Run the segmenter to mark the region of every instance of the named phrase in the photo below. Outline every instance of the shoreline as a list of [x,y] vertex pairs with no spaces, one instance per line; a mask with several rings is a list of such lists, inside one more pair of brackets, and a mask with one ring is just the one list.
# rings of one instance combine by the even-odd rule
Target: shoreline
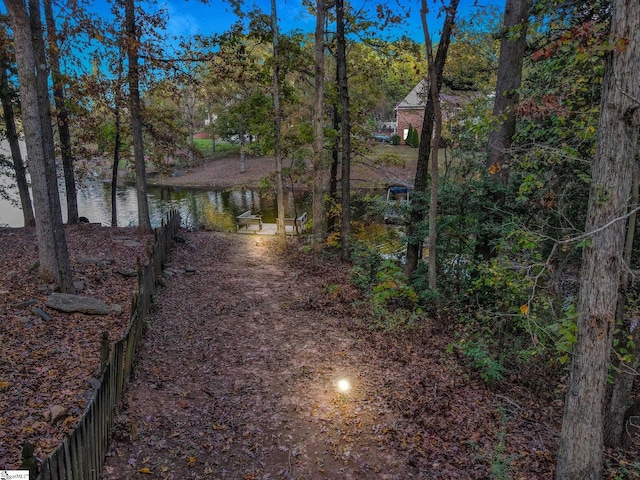
[[[275,175],[275,165],[272,157],[264,157],[246,156],[245,161],[245,172],[240,174],[239,157],[234,155],[217,158],[205,159],[201,164],[182,170],[178,170],[179,174],[175,176],[170,176],[151,173],[147,180],[147,185],[162,187],[181,187],[199,189],[217,188],[224,189],[244,188],[249,189],[259,189],[266,179]],[[370,189],[386,188],[392,185],[401,185],[413,188],[415,173],[415,163],[407,161],[407,165],[397,166],[374,166],[368,163],[353,163],[352,168],[351,186],[355,189],[363,188]],[[296,182],[295,189],[311,189],[310,182]],[[328,185],[328,178],[324,178],[323,185]]]

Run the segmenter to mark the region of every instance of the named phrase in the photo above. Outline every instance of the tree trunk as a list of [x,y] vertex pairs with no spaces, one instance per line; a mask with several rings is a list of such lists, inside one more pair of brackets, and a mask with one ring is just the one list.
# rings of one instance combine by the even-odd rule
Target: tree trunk
[[47,71],[44,53],[44,46],[38,0],[30,0],[28,14],[23,0],[6,0],[5,4],[11,18],[20,85],[22,120],[24,126],[31,178],[36,220],[36,233],[40,266],[40,275],[43,281],[56,283],[62,292],[72,293],[74,289],[60,205],[53,151],[53,134],[50,121],[47,84]]
[[8,66],[8,59],[4,57],[4,53],[2,53],[3,57],[0,61],[0,99],[3,111],[3,115],[6,128],[6,134],[12,157],[12,163],[16,178],[16,183],[18,188],[25,227],[31,227],[35,226],[35,219],[26,174],[26,168],[23,161],[18,138],[15,122],[14,112],[12,102],[12,95],[8,80],[7,72]]
[[40,12],[40,0],[28,0],[34,54],[38,72],[36,76],[36,84],[42,135],[42,143],[45,161],[45,175],[47,187],[47,193],[50,199],[49,204],[51,211],[54,244],[56,252],[56,265],[58,273],[57,285],[62,292],[71,293],[75,291],[72,278],[72,274],[68,252],[64,227],[62,217],[55,158],[55,147],[49,96],[49,83],[47,59],[44,41],[44,35]]
[[591,186],[585,231],[590,233],[590,245],[584,248],[580,280],[578,329],[567,393],[555,476],[556,480],[598,480],[602,478],[604,402],[613,331],[615,326],[617,295],[621,277],[625,232],[624,216],[629,198],[640,123],[640,78],[637,74],[640,66],[640,1],[614,0],[609,43],[613,48],[606,56],[596,153],[593,161]]
[[342,175],[341,182],[341,203],[342,207],[341,236],[341,260],[350,262],[351,254],[351,224],[350,179],[350,107],[346,59],[346,43],[344,9],[344,0],[336,0],[337,52],[336,56],[337,66],[338,88],[341,110],[341,171]]
[[246,160],[245,143],[246,145],[244,128],[241,128],[241,129],[239,133],[240,139],[239,137],[240,145],[240,159],[239,172],[241,173],[245,173],[246,171]]
[[516,109],[519,99],[518,90],[521,84],[523,60],[526,47],[526,39],[531,0],[507,0],[505,9],[496,87],[493,115],[496,127],[489,135],[486,164],[492,174],[503,182],[508,180],[508,167],[509,151],[516,128]]
[[[430,84],[430,96],[433,107],[434,129],[434,134],[431,140],[432,155],[431,170],[431,188],[429,218],[429,271],[428,284],[431,291],[437,291],[437,258],[436,254],[437,238],[437,218],[439,170],[438,153],[442,129],[442,115],[439,96],[439,82],[433,80]],[[427,21],[427,17],[428,9],[426,0],[422,0],[421,18],[425,39],[425,43],[427,54],[429,78],[437,78],[434,61],[432,44]]]
[[64,82],[61,75],[58,40],[51,0],[44,0],[44,9],[47,28],[48,50],[52,72],[53,89],[55,106],[57,111],[57,121],[64,177],[67,208],[67,223],[72,224],[77,224],[79,220],[76,185],[74,167],[74,160],[72,152],[71,137],[67,110],[65,104]]
[[[424,218],[426,196],[429,192],[428,187],[428,174],[429,160],[434,123],[434,104],[430,94],[425,107],[424,118],[420,137],[420,141],[414,186],[415,195],[412,204],[409,222],[407,226],[407,259],[405,269],[406,275],[411,275],[416,270],[422,246],[422,235],[419,235],[420,225]],[[434,68],[438,92],[442,84],[443,73],[458,6],[460,0],[451,0],[450,4],[446,11],[446,15],[438,48],[436,55]],[[434,162],[438,161],[436,156]]]
[[271,14],[273,42],[273,57],[274,61],[272,74],[273,86],[272,84],[274,107],[274,144],[276,167],[277,199],[277,207],[278,215],[277,222],[278,242],[282,252],[286,252],[287,245],[286,241],[285,220],[285,208],[284,187],[282,175],[281,131],[280,83],[279,72],[279,58],[278,29],[276,5],[276,0],[271,0]]
[[[340,142],[336,139],[333,143],[331,153],[331,162],[329,180],[329,196],[334,204],[337,205],[338,201],[338,169],[340,162]],[[335,103],[332,107],[332,122],[334,131],[338,132],[340,125],[339,107]],[[330,232],[337,232],[337,217],[332,213],[328,218],[327,229]]]
[[[623,325],[621,339],[626,344],[628,335],[632,335],[634,345],[632,361],[628,364],[622,360],[618,364],[607,408],[604,424],[604,442],[607,447],[619,447],[626,443],[625,418],[629,406],[637,369],[640,364],[640,329],[637,325],[633,329],[629,322],[624,322],[627,293],[631,273],[626,268],[622,275],[621,287],[618,296],[618,302],[616,310],[616,319],[618,324]],[[623,260],[625,265],[630,266],[632,255],[637,213],[633,213],[629,218]],[[637,208],[639,203],[638,163],[633,168],[632,197],[630,208],[631,213]]]
[[113,114],[114,112],[115,132],[113,158],[111,188],[111,227],[118,227],[117,208],[117,199],[118,171],[121,154],[122,143],[121,139],[122,135],[121,110],[123,94],[122,92],[123,82],[123,61],[124,54],[121,50],[121,55],[118,56],[117,71],[117,81],[115,82],[114,103]]
[[[508,166],[510,155],[509,151],[512,145],[512,139],[516,129],[516,110],[519,100],[518,90],[521,84],[523,61],[526,48],[526,37],[532,0],[507,0],[503,19],[502,34],[493,113],[494,128],[490,132],[485,163],[492,180],[499,185],[506,185],[508,181]],[[488,261],[496,254],[494,245],[495,235],[493,225],[501,223],[498,207],[504,203],[504,194],[501,189],[494,186],[488,190],[480,221],[480,229],[475,247],[476,256]]]
[[325,0],[317,0],[316,7],[315,50],[315,81],[313,123],[314,127],[313,160],[313,201],[312,210],[313,222],[312,249],[316,252],[320,251],[324,234],[324,210],[323,206],[324,200],[323,181],[325,172],[323,151],[324,147],[324,46]]
[[124,0],[125,8],[125,28],[127,40],[129,99],[129,103],[134,152],[135,172],[135,181],[137,197],[138,217],[138,227],[141,231],[148,232],[153,231],[150,220],[147,194],[146,173],[141,115],[141,107],[139,87],[139,72],[138,55],[139,35],[135,20],[135,0]]
[[121,127],[120,108],[119,103],[120,99],[120,95],[117,93],[115,103],[115,133],[112,172],[111,191],[111,227],[118,227],[117,210],[117,196],[118,174],[118,170],[120,158],[121,142]]

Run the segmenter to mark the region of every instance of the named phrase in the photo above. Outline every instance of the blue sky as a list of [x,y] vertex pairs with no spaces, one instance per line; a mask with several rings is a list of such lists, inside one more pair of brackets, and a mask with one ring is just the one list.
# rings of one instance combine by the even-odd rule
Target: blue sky
[[[157,0],[156,8],[162,9],[168,13],[167,33],[179,37],[188,37],[197,34],[207,35],[227,31],[236,20],[231,7],[225,0]],[[395,38],[405,35],[421,43],[424,39],[419,14],[421,0],[353,0],[349,2],[356,8],[363,7],[368,10],[374,12],[377,5],[382,4],[398,12],[409,9],[410,15],[404,23],[386,32],[380,32],[381,36],[385,33]],[[276,0],[281,31],[288,32],[298,29],[304,32],[313,32],[315,19],[303,5],[302,0]],[[489,7],[497,7],[499,11],[503,11],[506,0],[460,0],[458,18],[466,18],[474,14],[481,14]],[[444,0],[426,0],[431,11],[428,18],[433,39],[437,41],[444,18],[437,14]],[[97,0],[91,5],[97,15],[109,15],[111,4],[105,0]],[[244,0],[247,5],[257,6],[265,12],[270,12],[270,0]],[[6,12],[4,1],[0,5],[0,12]],[[141,5],[148,6],[144,1],[136,0]]]
[[[190,36],[196,34],[204,34],[219,33],[228,29],[236,19],[229,4],[221,0],[211,0],[207,5],[197,0],[167,0],[158,2],[158,7],[166,10],[169,16],[168,33],[178,36]],[[280,27],[283,32],[287,32],[297,29],[307,32],[313,32],[315,20],[302,4],[302,0],[277,0],[277,7]],[[410,8],[411,14],[404,25],[399,26],[389,33],[395,37],[399,37],[404,34],[418,41],[422,41],[424,37],[419,16],[420,0],[410,0],[402,4],[404,8]],[[459,17],[463,18],[478,12],[482,12],[484,7],[495,6],[502,10],[506,0],[461,0],[459,7]],[[428,4],[432,11],[429,16],[429,23],[432,36],[437,40],[438,34],[443,22],[443,17],[438,16],[438,10],[441,4],[441,0],[428,0]],[[357,6],[362,5],[374,12],[377,4],[381,3],[399,12],[401,7],[395,4],[398,0],[356,0],[351,3]],[[258,0],[252,3],[266,12],[270,12],[270,0]]]

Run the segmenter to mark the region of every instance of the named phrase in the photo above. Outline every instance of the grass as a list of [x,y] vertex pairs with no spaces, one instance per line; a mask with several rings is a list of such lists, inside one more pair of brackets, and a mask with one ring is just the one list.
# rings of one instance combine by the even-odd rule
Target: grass
[[[383,159],[390,156],[396,157],[398,163],[407,166],[416,166],[418,155],[418,149],[407,145],[391,145],[387,143],[375,143],[371,151],[366,157],[370,159]],[[439,149],[439,162],[442,168],[445,161],[445,149]],[[446,155],[451,159],[452,151],[450,148]]]
[[194,144],[197,149],[201,151],[204,155],[217,157],[239,152],[240,146],[236,144],[229,143],[224,141],[218,140],[215,143],[215,151],[213,151],[212,140],[210,139],[202,139],[196,138],[194,140]]

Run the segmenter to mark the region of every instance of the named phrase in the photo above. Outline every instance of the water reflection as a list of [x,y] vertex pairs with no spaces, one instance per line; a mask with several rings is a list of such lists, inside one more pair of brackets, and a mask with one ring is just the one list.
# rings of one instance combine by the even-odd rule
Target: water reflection
[[[276,223],[277,209],[274,195],[262,194],[254,190],[217,190],[171,187],[150,187],[148,189],[149,208],[152,226],[157,227],[172,209],[176,209],[180,212],[184,227],[198,227],[208,211],[233,219],[236,215],[250,209],[255,213],[263,216],[263,222]],[[79,189],[78,194],[79,215],[106,226],[111,226],[111,185],[100,182],[88,182]],[[119,226],[137,226],[137,200],[135,186],[124,186],[117,189],[116,201]],[[309,192],[285,192],[286,197],[285,201],[287,216],[305,212],[311,213],[311,196]],[[24,225],[21,209],[9,200],[0,197],[0,225],[7,225],[13,227],[20,227]],[[66,200],[62,189],[63,218],[66,222]],[[9,189],[11,198],[17,199],[17,189]]]

